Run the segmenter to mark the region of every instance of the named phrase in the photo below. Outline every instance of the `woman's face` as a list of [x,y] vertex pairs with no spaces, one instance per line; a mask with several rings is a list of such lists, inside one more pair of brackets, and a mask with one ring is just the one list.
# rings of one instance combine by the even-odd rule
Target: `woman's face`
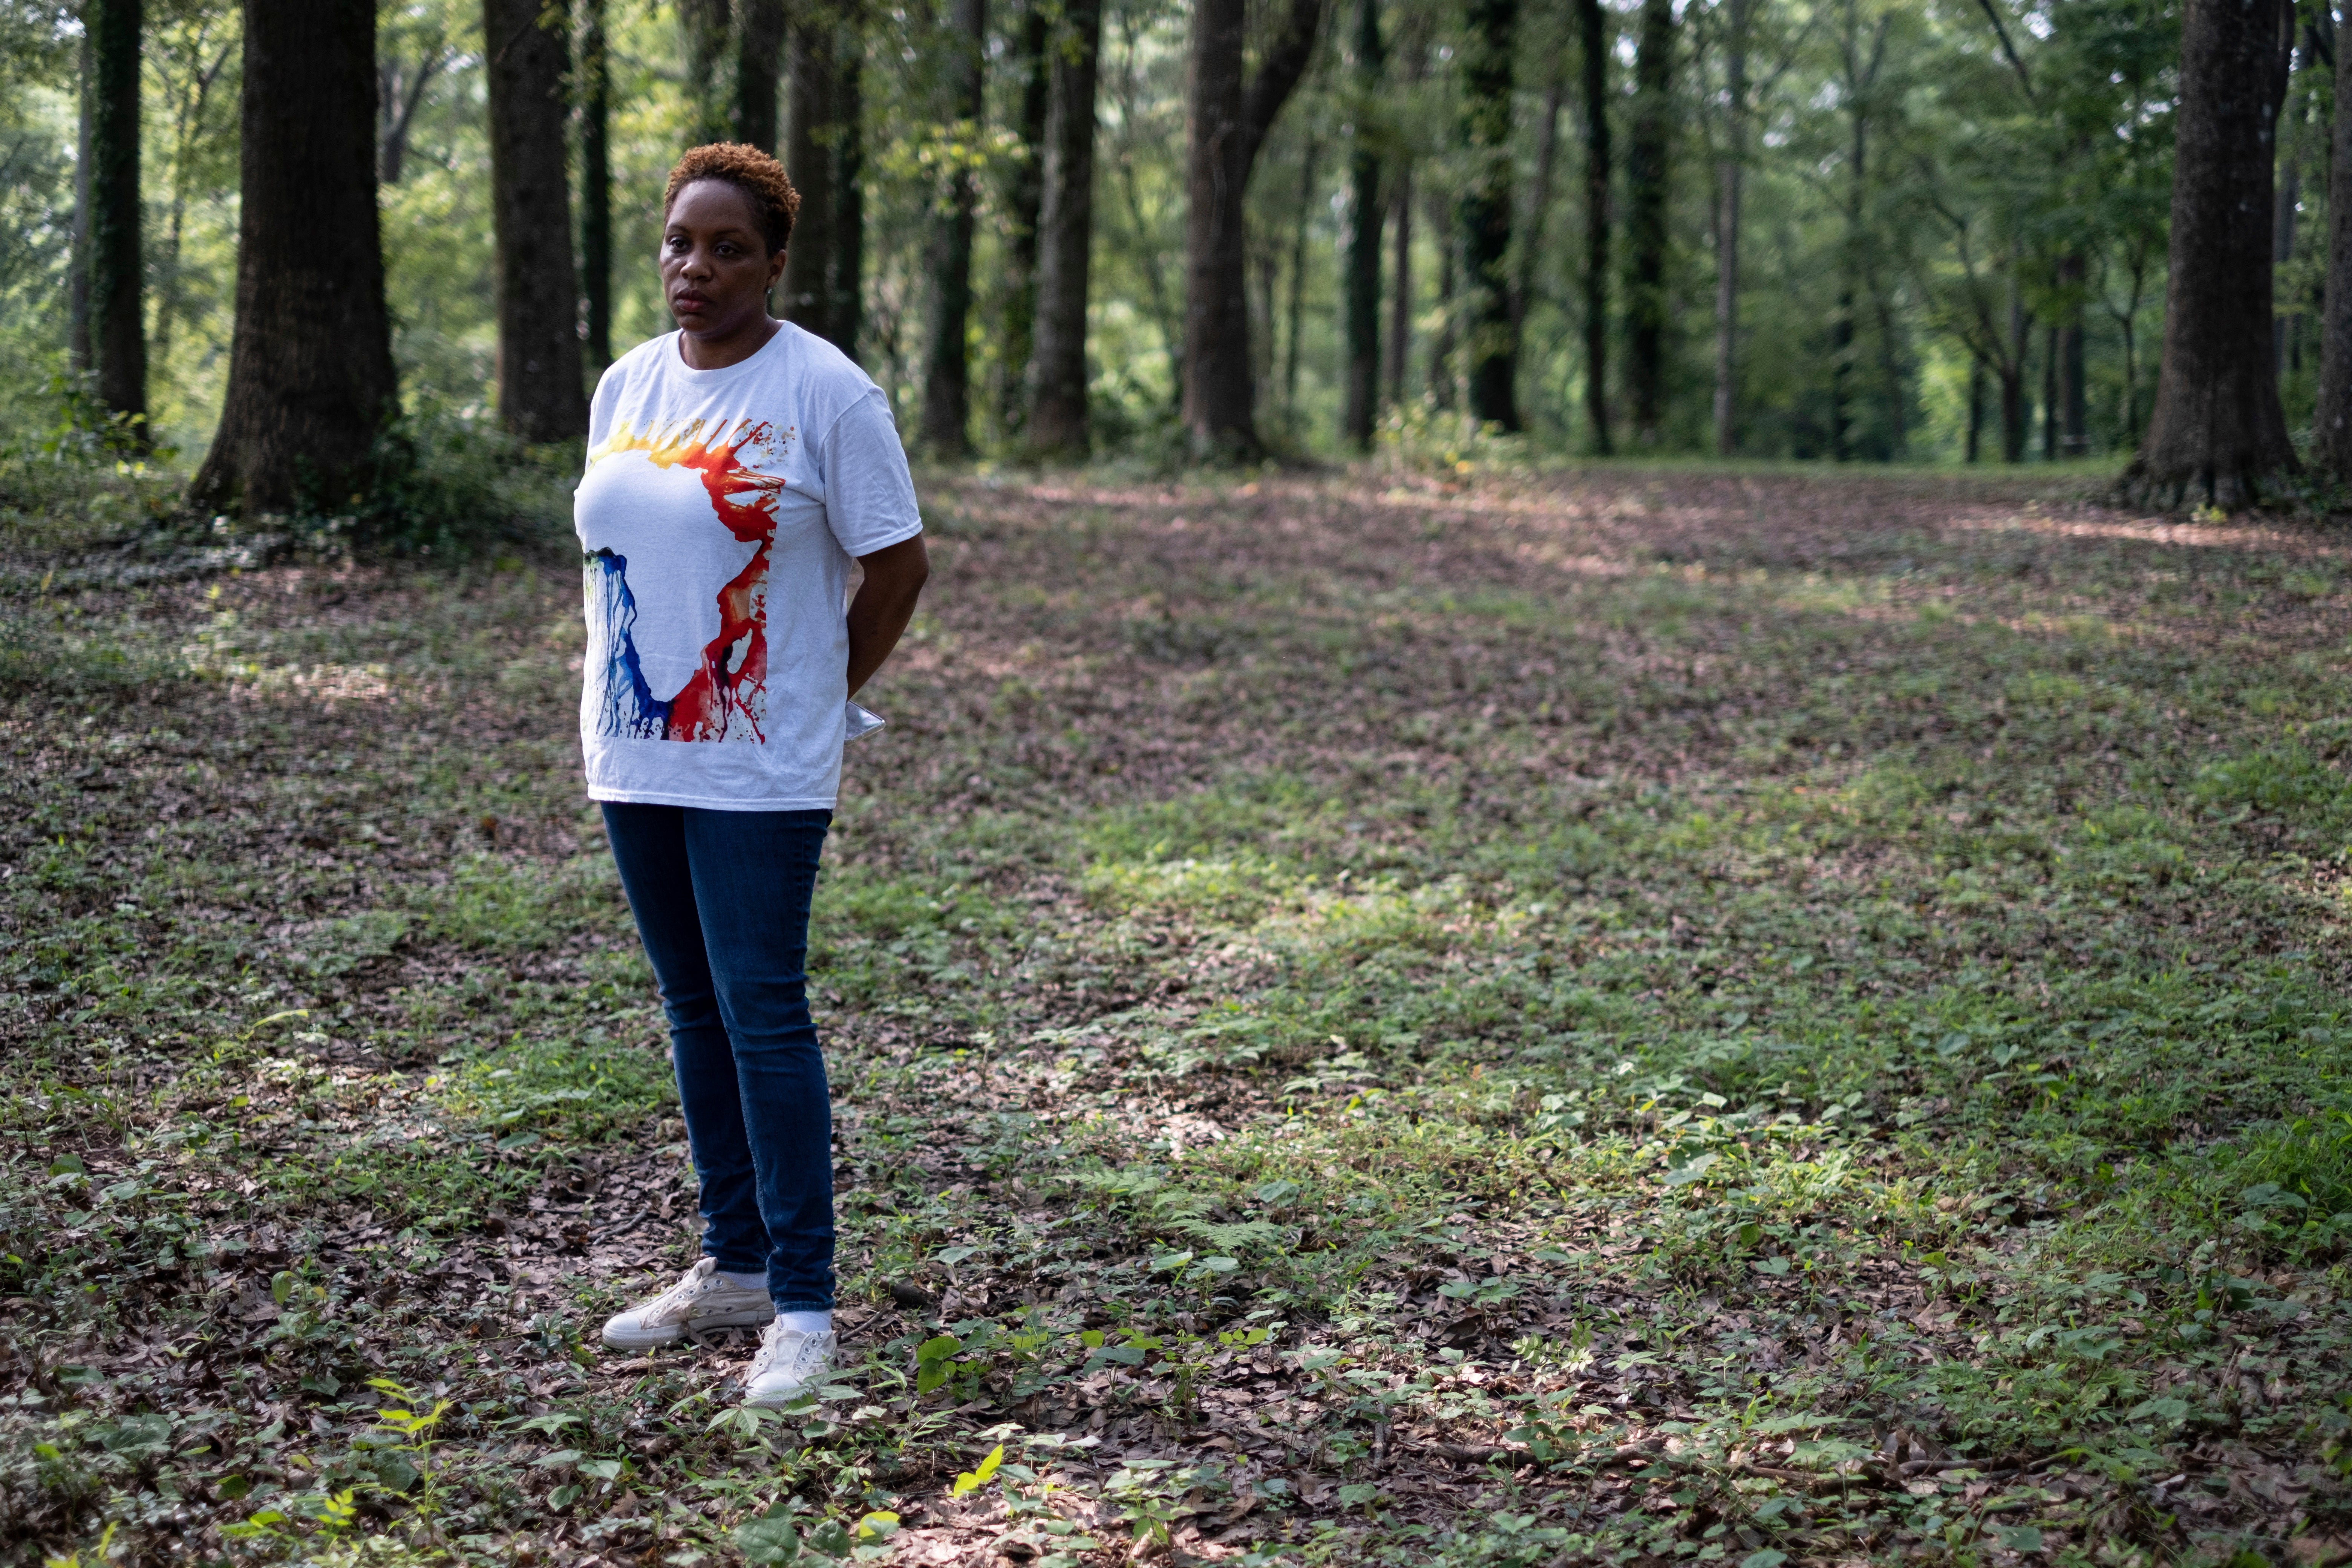
[[766,317],[765,296],[781,276],[786,253],[768,250],[750,200],[735,184],[720,180],[698,180],[680,188],[667,213],[661,250],[661,276],[667,302],[682,330],[698,337],[723,339]]

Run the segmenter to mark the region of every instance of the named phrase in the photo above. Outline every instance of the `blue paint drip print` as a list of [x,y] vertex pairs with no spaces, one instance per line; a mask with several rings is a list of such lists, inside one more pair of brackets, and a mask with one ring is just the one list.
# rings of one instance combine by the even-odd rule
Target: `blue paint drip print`
[[597,603],[593,613],[604,635],[607,660],[604,673],[600,735],[667,739],[672,703],[654,697],[642,672],[632,636],[637,609],[625,578],[626,559],[607,548],[590,552],[584,562],[593,576]]

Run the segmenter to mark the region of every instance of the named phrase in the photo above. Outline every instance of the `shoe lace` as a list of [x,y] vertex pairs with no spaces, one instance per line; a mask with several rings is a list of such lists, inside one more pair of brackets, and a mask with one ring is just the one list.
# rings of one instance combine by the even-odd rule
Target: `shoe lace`
[[785,1328],[781,1322],[771,1322],[755,1356],[750,1374],[754,1380],[782,1367],[794,1377],[806,1378],[822,1361],[824,1337]]
[[698,1265],[644,1308],[644,1316],[647,1321],[656,1320],[663,1314],[687,1305],[709,1289],[713,1275]]

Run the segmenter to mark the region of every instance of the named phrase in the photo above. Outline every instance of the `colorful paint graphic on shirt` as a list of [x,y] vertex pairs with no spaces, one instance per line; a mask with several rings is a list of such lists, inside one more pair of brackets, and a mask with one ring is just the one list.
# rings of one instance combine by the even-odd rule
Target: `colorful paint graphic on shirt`
[[628,583],[628,558],[612,549],[593,550],[586,558],[589,614],[606,650],[600,733],[683,742],[765,739],[768,575],[783,475],[751,466],[753,460],[777,469],[796,432],[789,428],[778,435],[767,422],[696,420],[639,432],[624,421],[587,456],[589,466],[626,452],[639,452],[656,468],[692,469],[699,478],[717,521],[739,542],[755,546],[750,560],[717,594],[719,633],[701,648],[699,667],[672,698],[658,699],[646,676],[635,639],[640,605]]

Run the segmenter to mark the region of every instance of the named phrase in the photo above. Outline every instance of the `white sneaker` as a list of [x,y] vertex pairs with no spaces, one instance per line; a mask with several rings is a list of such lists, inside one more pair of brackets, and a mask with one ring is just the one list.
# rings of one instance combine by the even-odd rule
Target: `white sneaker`
[[719,1329],[764,1325],[774,1319],[773,1303],[766,1289],[745,1289],[715,1272],[715,1259],[706,1257],[683,1275],[676,1284],[657,1297],[612,1317],[603,1325],[602,1337],[605,1345],[621,1350],[642,1350],[676,1343],[690,1333]]
[[744,1404],[756,1406],[778,1406],[790,1403],[805,1389],[816,1384],[831,1368],[837,1338],[832,1331],[812,1333],[786,1328],[781,1321],[771,1321],[747,1376]]

